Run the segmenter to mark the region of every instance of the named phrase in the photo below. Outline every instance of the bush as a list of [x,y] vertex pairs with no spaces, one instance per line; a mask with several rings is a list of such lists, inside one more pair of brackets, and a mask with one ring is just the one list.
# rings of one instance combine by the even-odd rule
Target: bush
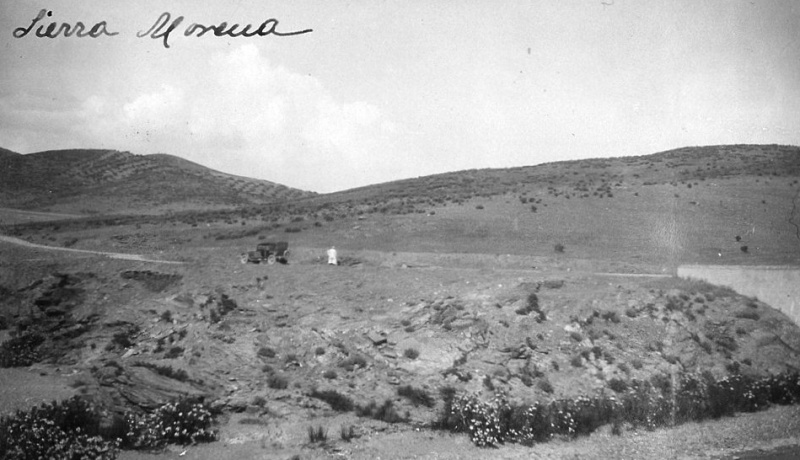
[[743,310],[735,313],[736,318],[752,320],[756,321],[759,320],[760,316],[757,312],[750,310]]
[[554,249],[555,252],[558,253],[564,253],[565,248],[563,244],[557,243],[559,244],[555,244]]
[[13,415],[0,418],[0,458],[7,459],[52,458],[85,458],[112,459],[116,458],[120,442],[115,440],[105,439],[100,435],[100,413],[88,401],[76,396],[61,402],[45,403],[26,411],[18,411]]
[[515,312],[520,315],[527,315],[533,312],[537,313],[536,321],[539,323],[546,321],[547,318],[545,313],[541,308],[538,301],[538,296],[534,293],[530,293],[527,298],[525,306],[518,308]]
[[618,393],[623,393],[628,389],[628,385],[626,381],[618,378],[612,378],[608,383],[608,387],[612,390]]
[[184,351],[185,350],[181,347],[177,346],[172,346],[169,350],[164,356],[165,359],[174,359],[180,357]]
[[590,434],[602,425],[612,424],[612,433],[620,433],[622,424],[626,423],[651,430],[661,426],[720,417],[738,412],[759,410],[773,404],[795,404],[800,402],[800,373],[795,372],[757,379],[734,375],[716,380],[708,374],[684,374],[680,376],[680,383],[672,399],[669,378],[663,375],[653,379],[653,383],[634,380],[629,383],[616,379],[609,382],[620,391],[619,396],[600,395],[593,397],[580,396],[573,399],[555,400],[545,404],[537,402],[529,405],[511,405],[501,393],[486,403],[472,395],[455,396],[454,389],[443,394],[444,408],[432,426],[456,432],[466,432],[477,446],[488,447],[507,442],[517,442],[526,445],[549,440],[556,436],[572,437]]
[[354,426],[350,425],[346,427],[342,424],[340,431],[340,437],[343,441],[348,442],[357,437],[356,435]]
[[29,333],[7,340],[0,345],[0,367],[6,368],[11,367],[25,367],[40,361],[42,359],[37,349],[45,340],[44,336],[38,333]]
[[408,385],[398,387],[397,394],[406,398],[415,406],[422,405],[429,408],[435,405],[434,399],[424,390]]
[[202,441],[208,442],[216,439],[217,434],[211,427],[213,419],[212,414],[207,405],[198,399],[188,398],[182,398],[177,401],[165,404],[149,414],[140,415],[128,413],[125,419],[127,428],[122,447],[137,449],[147,449],[160,448],[169,443],[186,445]]
[[414,360],[419,357],[419,352],[417,349],[413,348],[408,348],[404,350],[404,356],[409,359]]
[[334,390],[319,391],[315,389],[308,395],[311,397],[322,400],[330,405],[332,409],[338,412],[347,412],[354,409],[355,405],[352,399]]
[[289,380],[285,376],[277,374],[270,374],[267,379],[267,383],[269,388],[276,389],[286,389],[289,384]]
[[177,369],[177,370],[170,366],[163,366],[147,362],[137,362],[133,365],[147,368],[158,374],[178,381],[185,382],[189,380],[189,375],[185,370],[181,369]]
[[358,355],[354,355],[349,357],[340,363],[339,366],[349,371],[353,371],[357,368],[365,368],[367,363],[365,357]]
[[323,377],[330,380],[336,379],[338,377],[337,373],[333,370],[327,370],[323,373]]
[[257,355],[260,357],[268,358],[272,358],[276,356],[276,354],[275,350],[269,347],[260,347],[258,351],[257,350]]
[[309,443],[322,443],[326,442],[327,438],[327,430],[324,430],[321,425],[315,429],[309,425],[308,430]]
[[616,324],[621,322],[619,315],[616,311],[606,311],[601,314],[601,318],[608,322],[609,321]]
[[371,401],[367,406],[357,406],[356,412],[359,416],[368,417],[388,423],[397,423],[405,421],[405,419],[399,415],[393,405],[392,400],[386,399],[382,405],[378,406],[375,401]]

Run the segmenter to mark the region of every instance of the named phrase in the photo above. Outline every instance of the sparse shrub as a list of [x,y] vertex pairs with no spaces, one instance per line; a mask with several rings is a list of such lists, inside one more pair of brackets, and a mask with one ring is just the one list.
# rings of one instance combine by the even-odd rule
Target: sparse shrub
[[634,368],[638,370],[642,369],[643,365],[643,362],[639,359],[634,359],[631,363],[631,364]]
[[113,349],[115,347],[120,347],[126,349],[134,345],[131,339],[131,335],[134,335],[129,331],[119,331],[112,336],[112,340],[109,347],[107,347],[107,350]]
[[629,366],[624,362],[620,362],[617,367],[622,372],[628,375],[631,373]]
[[340,437],[343,441],[348,442],[357,437],[356,435],[354,426],[350,425],[346,427],[342,424],[340,431]]
[[315,355],[318,356],[324,355],[326,351],[324,347],[320,346],[315,348]]
[[627,382],[621,379],[617,378],[613,378],[608,381],[608,387],[613,391],[617,393],[622,393],[628,390],[628,386]]
[[574,331],[570,333],[570,338],[576,342],[582,342],[584,339],[582,335],[578,332],[576,331]]
[[275,373],[271,373],[267,378],[267,383],[269,388],[276,389],[286,389],[289,384],[289,380],[285,376]]
[[308,433],[309,442],[313,444],[314,443],[323,443],[327,441],[327,430],[324,430],[321,425],[316,428],[309,426],[307,431]]
[[748,253],[749,247],[745,245],[744,245],[740,247],[741,252],[746,253]]
[[327,370],[323,373],[323,377],[330,380],[336,379],[338,377],[337,373],[333,370]]
[[573,356],[570,361],[570,364],[574,367],[579,368],[583,366],[583,360],[582,356],[580,354]]
[[354,355],[349,357],[340,363],[339,362],[339,367],[346,369],[348,371],[352,371],[358,368],[365,368],[367,364],[366,360],[363,356],[359,355]]
[[406,398],[415,406],[422,405],[426,407],[433,407],[435,403],[434,400],[425,390],[408,385],[398,387],[397,394]]
[[176,346],[172,346],[164,356],[165,359],[174,359],[179,357],[183,354],[184,350],[182,347]]
[[315,389],[308,395],[311,397],[322,400],[330,405],[332,409],[338,412],[347,412],[354,409],[355,405],[352,399],[334,390],[319,391]]
[[548,379],[544,379],[539,381],[537,385],[540,390],[548,394],[552,394],[554,392],[554,388],[550,381]]
[[756,312],[751,310],[743,310],[735,313],[736,318],[752,320],[756,321],[760,319],[760,315]]
[[139,367],[145,367],[162,376],[183,382],[189,381],[189,375],[184,369],[176,369],[171,366],[165,366],[143,361],[132,364]]
[[368,417],[388,423],[397,423],[405,421],[403,417],[399,415],[393,405],[393,401],[387,398],[381,406],[379,406],[372,400],[367,406],[359,406],[356,408],[356,412],[359,416]]
[[603,319],[608,322],[609,321],[616,324],[620,322],[621,321],[619,316],[617,312],[615,311],[606,311],[601,314],[602,319]]
[[161,315],[160,319],[164,322],[171,323],[173,322],[172,314],[170,310],[165,310]]
[[418,358],[419,356],[419,352],[417,349],[413,348],[408,348],[404,350],[404,356],[409,359],[414,360]]
[[631,318],[635,318],[638,314],[638,311],[634,308],[630,307],[625,310],[625,314],[629,317]]
[[486,389],[490,391],[494,391],[495,389],[494,383],[489,375],[486,375],[483,380],[483,385]]
[[258,357],[269,358],[273,358],[276,356],[276,352],[273,348],[264,346],[261,346],[257,352]]

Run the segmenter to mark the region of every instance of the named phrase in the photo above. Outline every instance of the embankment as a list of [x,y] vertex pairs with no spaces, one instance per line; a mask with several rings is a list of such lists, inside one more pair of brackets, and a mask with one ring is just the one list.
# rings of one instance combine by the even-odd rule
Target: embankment
[[730,287],[742,295],[753,296],[786,314],[797,324],[800,324],[800,267],[778,266],[734,266],[712,265],[684,265],[678,267],[677,272],[678,277],[697,279],[714,284]]

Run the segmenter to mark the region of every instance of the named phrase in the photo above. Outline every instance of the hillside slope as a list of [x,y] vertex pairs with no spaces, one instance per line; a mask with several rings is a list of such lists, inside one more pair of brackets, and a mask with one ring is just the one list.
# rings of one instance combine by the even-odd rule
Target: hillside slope
[[196,209],[275,202],[308,196],[314,194],[267,181],[224,174],[180,158],[165,154],[141,155],[110,150],[56,150],[23,155],[5,150],[0,155],[0,206],[38,210],[43,209],[87,213],[127,213],[136,212],[149,213],[162,210]]

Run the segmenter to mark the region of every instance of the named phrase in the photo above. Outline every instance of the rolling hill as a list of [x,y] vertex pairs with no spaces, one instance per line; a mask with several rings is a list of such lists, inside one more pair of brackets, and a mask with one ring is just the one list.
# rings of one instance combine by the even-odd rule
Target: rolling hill
[[[720,286],[676,276],[679,265],[791,265],[770,273],[777,279],[800,264],[800,147],[739,145],[684,148],[640,157],[581,160],[515,168],[462,171],[380,184],[336,193],[224,206],[201,201],[178,212],[75,216],[31,212],[29,222],[0,226],[0,325],[0,366],[10,382],[0,394],[0,411],[27,407],[54,394],[80,394],[111,414],[149,413],[184,396],[203,398],[218,413],[219,442],[189,447],[192,458],[218,458],[223,447],[230,458],[246,458],[269,451],[277,458],[327,458],[332,451],[353,458],[408,458],[393,445],[413,446],[420,455],[448,452],[462,458],[527,458],[553,448],[551,457],[663,458],[758,449],[779,442],[797,449],[800,420],[800,327],[788,316],[763,300]],[[65,210],[123,183],[136,196],[127,201],[160,206],[160,196],[135,186],[148,172],[130,173],[121,165],[96,169],[120,178],[111,182],[90,166],[120,153],[64,153],[53,165],[80,162],[88,167],[67,173],[40,159],[33,174],[57,176],[60,190],[79,191],[55,205]],[[508,438],[509,443],[488,451],[441,431],[464,432],[450,415],[517,414],[508,424],[491,422],[493,429],[557,425],[540,421],[552,410],[577,421],[534,439]],[[291,250],[287,264],[242,264],[240,254],[268,241],[289,241]],[[213,173],[173,156],[145,157],[163,171],[178,171],[187,177]],[[341,439],[318,443],[310,439],[311,430],[341,429]],[[337,245],[339,265],[326,264],[326,248]],[[10,164],[19,154],[0,151],[1,160]]]
[[225,174],[174,156],[164,154],[142,155],[110,150],[55,150],[23,155],[2,148],[0,152],[0,206],[33,210],[49,210],[88,214],[155,213],[167,210],[202,209],[284,201],[314,194],[271,182]]

